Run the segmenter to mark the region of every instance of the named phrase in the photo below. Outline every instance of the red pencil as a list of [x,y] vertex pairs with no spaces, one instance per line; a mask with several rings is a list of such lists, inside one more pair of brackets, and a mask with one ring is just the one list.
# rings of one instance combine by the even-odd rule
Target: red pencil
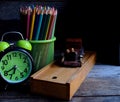
[[54,31],[52,30],[55,30],[54,26],[55,26],[57,15],[57,10],[54,10],[53,8],[53,14],[51,18],[50,28],[49,31],[47,39],[51,39],[53,35],[52,35]]
[[27,8],[27,26],[26,37],[27,41],[28,40],[30,31],[30,17],[32,10],[30,6]]

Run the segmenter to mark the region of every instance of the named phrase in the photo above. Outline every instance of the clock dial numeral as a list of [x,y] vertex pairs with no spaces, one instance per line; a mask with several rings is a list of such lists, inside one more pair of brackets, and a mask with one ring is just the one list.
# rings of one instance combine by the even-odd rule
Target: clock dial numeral
[[13,74],[9,74],[10,78],[11,81]]
[[19,54],[19,58],[21,59],[22,58],[22,54],[20,52]]
[[4,70],[6,68],[3,66],[1,66],[1,69]]
[[8,71],[4,71],[4,75],[7,76],[9,75],[11,77],[8,79],[12,79],[12,75],[14,74],[8,74]]
[[25,68],[24,71],[26,74],[28,72],[27,68]]
[[9,76],[7,75],[11,76],[9,78],[11,81],[13,74],[8,74],[8,71],[4,71],[4,76]]
[[17,75],[15,78],[16,82],[18,79]]
[[11,60],[11,55],[7,55],[7,60]]
[[8,64],[8,60],[2,60],[3,65],[7,65]]
[[12,54],[13,57],[17,57],[17,53],[15,52],[13,53]]
[[24,61],[28,58],[24,57],[24,55],[20,53],[19,54],[15,52],[11,53],[13,54],[9,54],[5,57],[7,57],[7,60],[12,60],[12,58],[19,56],[20,60],[23,56]]
[[23,72],[20,73],[20,78],[23,78],[24,76]]
[[23,57],[24,61],[23,59],[23,63],[29,62],[27,60],[27,57]]
[[8,71],[4,71],[4,76],[7,76],[8,75]]
[[11,54],[8,54],[7,56],[7,60],[11,60],[13,56],[14,57],[17,57],[17,53],[15,52]]

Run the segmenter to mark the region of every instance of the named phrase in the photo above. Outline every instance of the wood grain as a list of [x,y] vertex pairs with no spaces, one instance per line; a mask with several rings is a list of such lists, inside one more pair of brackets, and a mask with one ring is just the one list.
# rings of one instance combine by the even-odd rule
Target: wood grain
[[46,66],[37,72],[32,75],[31,78],[30,82],[31,84],[31,92],[36,93],[43,94],[45,95],[54,97],[67,100],[70,100],[74,94],[80,86],[85,79],[87,75],[90,71],[95,63],[96,59],[96,53],[94,52],[88,52],[90,51],[86,52],[85,53],[83,60],[83,65],[80,67],[73,68],[71,67],[62,67],[55,64],[54,62]]

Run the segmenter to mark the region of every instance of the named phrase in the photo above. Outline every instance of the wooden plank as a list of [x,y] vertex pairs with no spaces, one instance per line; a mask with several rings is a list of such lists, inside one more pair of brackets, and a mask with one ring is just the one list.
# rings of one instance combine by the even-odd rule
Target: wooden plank
[[81,84],[84,80],[87,75],[95,63],[96,53],[94,52],[85,52],[85,55],[83,59],[83,65],[80,67],[73,68],[63,67],[56,65],[54,62],[46,66],[37,72],[32,75],[31,78],[31,92],[36,93],[38,93],[59,98],[67,100],[70,100]]

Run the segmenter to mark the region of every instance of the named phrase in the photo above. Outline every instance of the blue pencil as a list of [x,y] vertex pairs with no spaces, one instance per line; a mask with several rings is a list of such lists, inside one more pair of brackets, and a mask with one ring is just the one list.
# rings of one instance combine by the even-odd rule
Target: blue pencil
[[41,35],[41,31],[40,33],[41,29],[41,26],[43,18],[43,10],[41,10],[41,13],[39,9],[38,12],[40,12],[39,17],[38,16],[39,21],[38,19],[38,25],[37,30],[35,36],[36,34],[35,39],[36,40],[38,40],[40,35]]
[[48,8],[47,12],[46,16],[47,15],[44,28],[43,35],[42,39],[45,40],[47,36],[47,30],[49,26],[50,18],[51,17],[50,10]]
[[47,15],[47,11],[45,6],[44,11],[42,22],[40,33],[39,38],[39,40],[43,40],[45,27],[46,25]]

